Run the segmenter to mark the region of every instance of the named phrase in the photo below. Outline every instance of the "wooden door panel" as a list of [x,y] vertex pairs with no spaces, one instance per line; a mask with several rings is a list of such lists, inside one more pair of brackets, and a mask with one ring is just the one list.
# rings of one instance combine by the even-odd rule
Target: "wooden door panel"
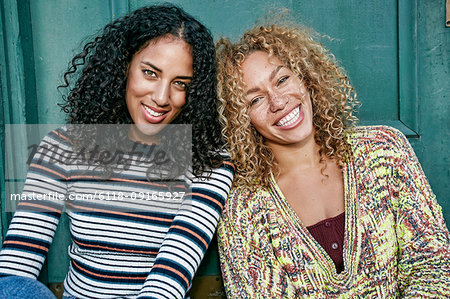
[[107,23],[111,21],[111,12],[108,1],[98,0],[79,0],[75,1],[65,0],[58,1],[30,1],[30,5],[34,50],[34,54],[39,123],[64,123],[65,117],[60,108],[54,103],[61,102],[61,96],[55,88],[62,83],[62,76],[71,58],[80,50],[81,42],[101,29]]
[[397,120],[399,111],[398,102],[398,71],[397,2],[392,0],[374,1],[336,1],[328,0],[324,1],[302,0],[293,2],[293,11],[298,20],[311,27],[324,36],[321,40],[324,45],[329,48],[336,58],[346,70],[362,104],[358,117],[362,120],[370,121]]

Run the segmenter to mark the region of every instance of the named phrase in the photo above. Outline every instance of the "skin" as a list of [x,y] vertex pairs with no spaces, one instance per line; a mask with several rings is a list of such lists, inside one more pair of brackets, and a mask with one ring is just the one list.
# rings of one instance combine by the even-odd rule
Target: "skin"
[[248,112],[253,126],[264,138],[266,143],[272,150],[280,168],[280,173],[275,179],[287,201],[304,225],[309,226],[328,218],[334,217],[344,212],[344,186],[342,173],[336,162],[331,159],[325,159],[326,167],[323,171],[324,164],[320,162],[319,148],[314,139],[313,114],[311,99],[304,83],[287,67],[276,57],[271,57],[264,51],[255,51],[248,56],[242,64],[243,80],[246,87],[246,99],[249,104]]
[[134,124],[137,124],[130,130],[130,137],[134,140],[149,143],[158,142],[154,135],[160,132],[166,125],[170,123],[178,116],[186,102],[186,89],[192,79],[193,73],[193,60],[190,46],[184,41],[170,35],[167,35],[152,41],[144,48],[135,54],[129,66],[126,90],[126,104]]
[[243,75],[243,79],[247,87],[247,99],[250,104],[249,113],[252,123],[258,132],[265,137],[265,142],[272,147],[276,147],[279,145],[291,145],[299,142],[303,144],[312,142],[314,137],[314,131],[312,123],[312,107],[310,98],[307,90],[299,78],[276,57],[269,58],[267,52],[257,51],[248,56],[242,65]]

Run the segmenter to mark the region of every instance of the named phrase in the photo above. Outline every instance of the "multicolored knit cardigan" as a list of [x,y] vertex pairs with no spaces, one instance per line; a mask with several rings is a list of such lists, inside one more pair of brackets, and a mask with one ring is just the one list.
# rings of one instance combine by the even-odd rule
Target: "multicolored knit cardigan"
[[345,204],[346,228],[344,244],[344,271],[337,274],[332,260],[311,235],[290,207],[273,178],[271,186],[253,193],[243,187],[232,189],[218,228],[221,264],[227,296],[233,298],[392,298],[396,297],[423,298],[450,298],[450,236],[443,219],[442,212],[418,161],[406,138],[396,129],[381,127],[359,127],[347,137],[353,151],[353,160],[348,162],[343,169],[345,192]]

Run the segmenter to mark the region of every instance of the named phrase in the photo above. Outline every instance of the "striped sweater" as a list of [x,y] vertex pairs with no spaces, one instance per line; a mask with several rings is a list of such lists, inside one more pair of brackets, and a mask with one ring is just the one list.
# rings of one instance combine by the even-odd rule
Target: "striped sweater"
[[270,187],[252,193],[243,187],[232,189],[218,227],[219,250],[226,291],[229,298],[446,298],[450,298],[450,238],[441,210],[414,153],[407,140],[399,131],[386,127],[359,127],[347,137],[353,151],[353,160],[346,163],[343,169],[345,196],[345,237],[343,248],[344,270],[337,274],[333,261],[308,231],[290,207],[273,178]]
[[[149,164],[137,162],[134,152],[124,157],[130,162],[128,167],[104,179],[99,171],[86,163],[67,160],[66,153],[73,151],[65,131],[60,129],[52,132],[44,139],[30,165],[22,196],[31,199],[46,195],[48,199],[53,195],[53,200],[28,200],[21,201],[9,227],[0,255],[0,276],[15,275],[37,278],[46,256],[64,207],[70,220],[72,243],[69,248],[70,268],[64,282],[65,295],[80,298],[183,298],[190,287],[194,274],[202,259],[213,235],[233,178],[233,166],[225,161],[222,166],[214,170],[209,180],[194,178],[190,190],[185,176],[179,178],[168,188],[166,183],[147,179]],[[147,145],[137,144],[143,150]]]

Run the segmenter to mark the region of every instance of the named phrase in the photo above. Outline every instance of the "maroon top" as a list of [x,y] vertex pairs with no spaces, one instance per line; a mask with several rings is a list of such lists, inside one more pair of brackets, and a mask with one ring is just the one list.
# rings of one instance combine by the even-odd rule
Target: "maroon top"
[[343,245],[344,241],[345,219],[345,212],[337,216],[323,220],[311,226],[306,227],[315,239],[328,254],[331,258],[335,264],[337,273],[342,272],[344,268],[343,259]]

